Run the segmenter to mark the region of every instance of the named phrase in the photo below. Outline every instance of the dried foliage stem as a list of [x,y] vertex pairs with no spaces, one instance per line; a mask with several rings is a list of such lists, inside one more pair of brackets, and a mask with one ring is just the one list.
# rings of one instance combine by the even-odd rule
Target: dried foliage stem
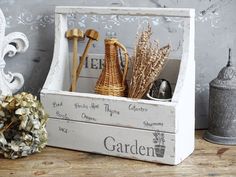
[[149,47],[151,44],[148,39],[150,39],[151,34],[151,28],[146,29],[148,30],[142,32],[140,36],[136,45],[135,52],[134,52],[135,54],[133,58],[133,65],[132,76],[135,78],[131,79],[131,84],[129,85],[133,86],[133,93],[135,93],[137,89],[137,87],[140,81],[144,75],[143,74],[145,73],[142,73],[144,69],[145,66],[147,66],[147,60],[142,60],[148,57],[148,51],[147,53],[148,48],[150,51],[150,47]]
[[129,97],[134,98],[142,98],[143,96],[147,91],[149,87],[155,80],[159,75],[165,65],[166,61],[167,61],[170,50],[170,46],[168,45],[160,49],[159,48],[158,42],[152,43],[150,42],[150,38],[152,34],[152,30],[149,24],[146,31],[145,29],[140,35],[137,42],[134,53],[133,60],[133,66],[131,80],[129,90]]
[[12,121],[7,125],[3,127],[0,131],[0,133],[4,133],[4,131],[6,131],[15,121],[14,120]]

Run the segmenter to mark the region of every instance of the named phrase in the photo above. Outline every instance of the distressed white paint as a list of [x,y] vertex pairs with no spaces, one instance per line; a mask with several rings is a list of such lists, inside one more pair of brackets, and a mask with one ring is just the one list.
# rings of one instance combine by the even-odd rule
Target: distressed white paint
[[[165,149],[165,154],[164,158],[162,157],[152,156],[150,152],[149,155],[145,152],[144,148],[140,148],[140,146],[153,148],[154,146],[153,140],[154,136],[153,133],[156,131],[148,131],[139,129],[135,129],[120,127],[107,126],[96,124],[91,123],[63,121],[50,118],[47,127],[49,131],[49,139],[48,144],[54,146],[96,153],[108,155],[128,158],[153,162],[169,164],[176,164],[180,163],[183,157],[175,153],[176,134],[164,133],[165,143],[164,141]],[[123,148],[120,152],[116,150],[113,151],[113,147],[115,144],[117,149],[117,143],[122,143]],[[132,148],[131,153],[130,150],[131,146],[136,144],[137,140],[137,153],[136,151],[136,147]],[[124,144],[128,144],[129,145],[126,152]],[[113,139],[108,137],[113,137]]]
[[[185,19],[184,24],[184,34],[183,38],[184,40],[183,45],[183,49],[181,61],[179,76],[177,82],[176,88],[177,92],[174,94],[172,99],[173,101],[177,101],[179,99],[181,92],[184,94],[184,92],[182,88],[184,83],[184,79],[185,81],[187,76],[188,77],[186,73],[187,71],[187,67],[190,65],[187,63],[191,63],[192,60],[194,60],[194,49],[195,43],[194,45],[195,39],[195,26],[194,17],[187,19]],[[195,77],[195,71],[194,69],[192,73],[189,73]]]
[[[187,17],[187,18],[196,16],[195,15],[195,13],[194,9],[178,8],[147,8],[127,7],[100,7],[82,6],[60,6],[56,7],[56,13],[61,14],[69,14],[73,13],[86,14],[108,15],[127,15],[131,16],[133,15],[138,16],[136,15],[145,16],[166,16],[171,17],[169,16],[176,17]],[[95,13],[90,13],[93,12]]]
[[10,58],[16,55],[16,53],[21,53],[26,51],[28,47],[29,46],[27,37],[22,33],[18,32],[14,32],[9,34],[5,36],[5,31],[6,23],[5,18],[1,10],[0,8],[0,94],[1,96],[6,95],[10,95],[13,93],[17,92],[22,87],[24,83],[24,79],[21,73],[13,73],[9,72],[5,73],[4,69],[6,65],[4,58],[7,54]]
[[[169,164],[178,164],[193,152],[194,148],[194,98],[195,72],[194,49],[194,11],[191,9],[153,9],[131,8],[126,9],[122,8],[116,8],[112,10],[108,8],[90,7],[60,7],[56,9],[56,36],[53,61],[48,76],[41,94],[41,100],[50,117],[47,127],[49,134],[49,145],[110,155]],[[69,89],[70,77],[69,72],[70,68],[68,56],[69,56],[68,43],[64,36],[67,27],[66,14],[74,12],[78,13],[101,14],[120,14],[133,15],[180,16],[185,18],[184,29],[184,43],[183,52],[180,64],[171,61],[167,70],[161,76],[170,78],[176,86],[174,92],[173,98],[171,102],[165,102],[140,99],[133,99],[121,97],[106,96],[94,94],[89,90],[90,93],[79,93],[64,91]],[[141,155],[146,147],[155,147],[154,132],[157,132],[163,136],[161,143],[165,149],[164,156],[160,157],[147,155]],[[121,144],[127,144],[128,149],[134,142],[138,142],[141,149],[141,153],[124,152],[124,149],[121,150]],[[105,146],[103,141],[108,137],[113,137],[109,143],[111,149],[116,141],[122,143],[114,146],[119,149],[113,151]],[[84,85],[90,82],[89,73],[84,72],[81,78]],[[130,105],[135,105],[138,111],[134,111],[130,109]],[[179,70],[179,74],[175,71]]]

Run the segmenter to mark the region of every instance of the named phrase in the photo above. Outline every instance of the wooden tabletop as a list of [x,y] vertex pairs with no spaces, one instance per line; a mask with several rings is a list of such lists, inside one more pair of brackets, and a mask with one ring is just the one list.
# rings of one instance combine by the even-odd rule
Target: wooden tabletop
[[196,131],[196,145],[194,153],[180,164],[177,166],[164,165],[125,159],[113,157],[80,152],[76,151],[62,149],[49,147],[45,148],[43,152],[29,156],[29,157],[13,160],[7,160],[0,156],[0,177],[6,177],[10,176],[14,177],[53,176],[59,177],[82,176],[102,177],[125,176],[130,177],[135,176],[135,177],[158,176],[164,177],[166,176],[170,177],[181,176],[192,177],[198,176],[200,177],[207,176],[213,177],[226,176],[236,177],[236,146],[227,146],[211,144],[202,139],[203,131]]

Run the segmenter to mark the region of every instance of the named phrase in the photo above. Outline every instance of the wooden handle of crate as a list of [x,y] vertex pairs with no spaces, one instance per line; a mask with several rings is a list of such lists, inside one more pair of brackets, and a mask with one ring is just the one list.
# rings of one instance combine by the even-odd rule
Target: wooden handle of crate
[[120,43],[117,41],[115,41],[115,43],[120,49],[121,47],[122,52],[123,51],[125,58],[125,65],[123,75],[123,80],[122,81],[125,86],[125,83],[126,77],[128,70],[128,68],[129,58],[127,50],[124,45]]

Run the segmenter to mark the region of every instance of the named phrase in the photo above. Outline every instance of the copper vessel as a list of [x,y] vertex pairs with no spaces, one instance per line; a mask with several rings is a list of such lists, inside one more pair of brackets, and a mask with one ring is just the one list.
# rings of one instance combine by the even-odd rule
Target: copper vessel
[[[99,94],[105,95],[120,96],[126,96],[127,90],[126,77],[128,69],[128,54],[126,48],[115,38],[107,38],[104,40],[105,44],[105,51],[104,66],[95,87],[95,92]],[[117,54],[119,53],[119,49],[121,49],[122,50],[125,57],[125,62],[124,71],[122,72],[120,67],[119,58],[120,57],[122,57]]]

